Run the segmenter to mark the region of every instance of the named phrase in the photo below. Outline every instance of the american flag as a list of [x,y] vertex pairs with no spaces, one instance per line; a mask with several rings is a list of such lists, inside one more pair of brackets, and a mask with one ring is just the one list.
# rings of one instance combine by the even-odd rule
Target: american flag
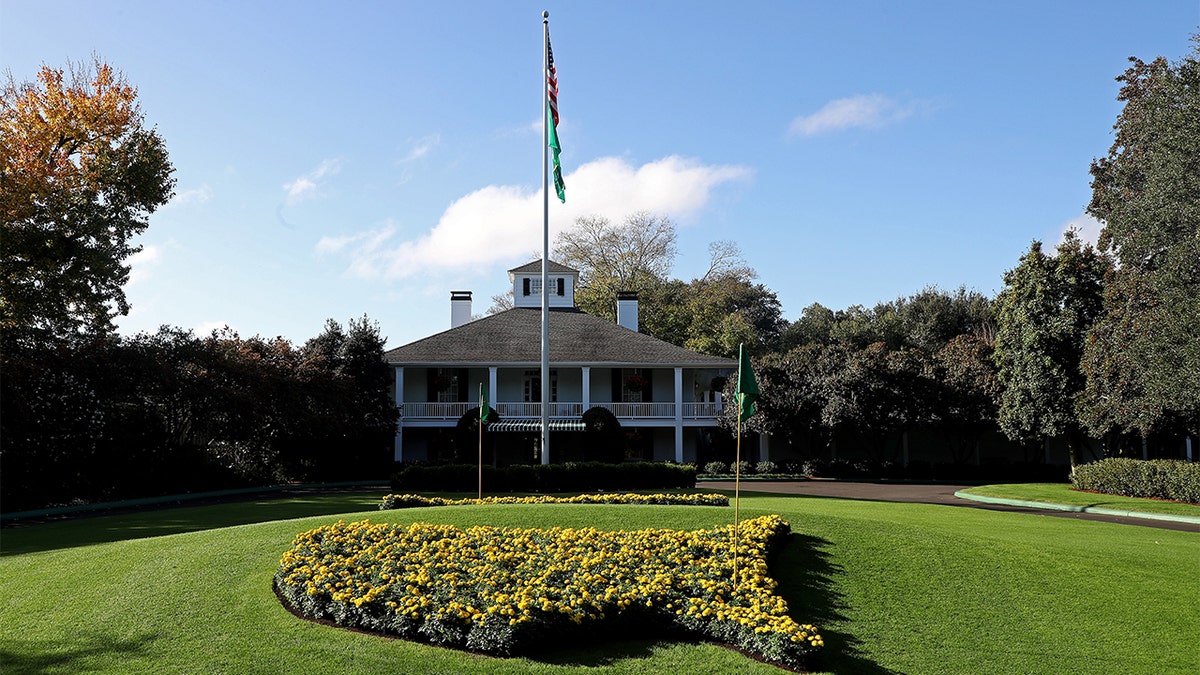
[[548,31],[546,44],[547,56],[547,87],[549,104],[554,126],[557,127],[559,120],[558,106],[557,104],[558,88],[556,71]]

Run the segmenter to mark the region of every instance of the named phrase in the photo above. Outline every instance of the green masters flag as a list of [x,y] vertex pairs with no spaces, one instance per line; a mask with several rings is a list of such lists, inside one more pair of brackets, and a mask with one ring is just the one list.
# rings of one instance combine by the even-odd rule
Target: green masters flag
[[759,391],[749,358],[744,349],[744,345],[739,345],[739,356],[738,379],[736,391],[736,397],[739,409],[739,421],[744,422],[755,413],[754,403],[759,397]]
[[480,383],[479,392],[479,398],[480,402],[479,406],[480,410],[480,423],[487,422],[489,417],[489,408],[487,398],[487,393],[482,382]]
[[552,110],[548,109],[547,113],[549,120],[548,128],[549,140],[548,145],[552,151],[553,159],[553,179],[556,192],[561,202],[565,204],[565,188],[559,156],[561,150],[555,124],[553,122]]
[[558,90],[556,69],[547,26],[545,37],[545,59],[547,88],[546,92],[547,108],[547,132],[548,146],[552,149],[553,157],[553,175],[555,188],[560,201],[565,203],[565,189],[559,157],[561,149],[557,133],[557,127],[559,122],[558,101]]

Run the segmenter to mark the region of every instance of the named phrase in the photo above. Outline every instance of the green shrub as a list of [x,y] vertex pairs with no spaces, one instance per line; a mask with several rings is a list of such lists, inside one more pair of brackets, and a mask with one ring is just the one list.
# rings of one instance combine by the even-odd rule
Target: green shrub
[[601,493],[603,494],[584,494],[570,497],[540,496],[489,496],[481,498],[451,499],[440,497],[427,497],[410,494],[387,494],[381,501],[379,509],[384,510],[439,506],[493,504],[630,504],[665,505],[729,506],[728,496],[713,493],[677,494]]
[[778,467],[775,462],[767,460],[759,462],[755,465],[755,472],[758,474],[773,474],[778,473]]
[[729,473],[729,465],[724,462],[718,461],[713,461],[705,464],[704,469],[704,473],[712,475],[720,475]]
[[746,475],[750,474],[752,469],[752,465],[747,461],[742,461],[740,462],[736,462],[732,467],[731,465],[731,470],[736,469],[738,473],[742,475]]
[[582,413],[581,420],[586,426],[586,431],[582,438],[585,460],[616,464],[621,463],[624,455],[624,435],[618,418],[607,408],[596,406]]
[[1192,503],[1200,503],[1200,464],[1178,460],[1139,460],[1124,458],[1109,458],[1093,463],[1077,466],[1071,476],[1073,487],[1077,489],[1124,496],[1163,499]]

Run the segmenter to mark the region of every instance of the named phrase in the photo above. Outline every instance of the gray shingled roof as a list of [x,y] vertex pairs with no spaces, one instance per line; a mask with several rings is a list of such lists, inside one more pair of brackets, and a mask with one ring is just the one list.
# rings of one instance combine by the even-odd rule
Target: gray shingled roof
[[[526,274],[537,273],[541,273],[541,260],[539,259],[512,269],[508,270],[509,273]],[[578,270],[563,265],[552,260],[548,260],[547,268],[550,273],[578,273]]]
[[[384,355],[385,362],[398,364],[476,364],[541,363],[541,308],[513,308],[387,351]],[[735,361],[690,351],[650,336],[632,331],[575,309],[550,309],[550,361],[561,364],[587,364],[733,368]]]

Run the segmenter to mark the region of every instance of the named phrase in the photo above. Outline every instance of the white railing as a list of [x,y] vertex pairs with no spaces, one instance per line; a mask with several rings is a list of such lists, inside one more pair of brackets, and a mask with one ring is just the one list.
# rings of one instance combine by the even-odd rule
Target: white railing
[[406,402],[400,407],[402,418],[456,419],[462,416],[473,404],[465,402]]
[[[496,410],[503,419],[533,418],[541,418],[541,404],[518,402],[506,403],[502,402],[495,405]],[[549,417],[557,419],[564,418],[579,418],[583,412],[582,403],[573,403],[555,402],[550,404]]]
[[609,409],[619,419],[624,418],[649,419],[647,418],[670,419],[675,418],[675,403],[597,403],[596,405]]
[[[459,418],[469,409],[479,405],[474,402],[406,402],[400,407],[402,418],[409,419],[449,420]],[[676,404],[671,402],[630,403],[594,402],[590,405],[607,408],[619,419],[674,419],[676,414]],[[540,403],[508,402],[492,403],[502,419],[540,418]],[[706,419],[715,417],[721,412],[720,402],[683,402],[682,407],[682,419]],[[558,402],[550,404],[550,419],[578,419],[584,411],[582,402]]]
[[717,417],[721,411],[721,404],[718,402],[684,402],[682,414],[685,419],[710,418]]

